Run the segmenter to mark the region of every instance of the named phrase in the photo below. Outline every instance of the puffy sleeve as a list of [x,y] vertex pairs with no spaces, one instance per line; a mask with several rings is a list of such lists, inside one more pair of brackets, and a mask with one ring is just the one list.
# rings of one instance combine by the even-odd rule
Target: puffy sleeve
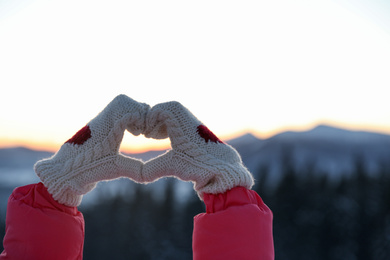
[[13,259],[11,260],[36,259],[44,260],[49,259],[72,259],[81,260],[82,256],[84,240],[84,219],[82,214],[78,211],[76,207],[68,207],[55,201],[42,183],[38,183],[16,188],[11,195],[8,202],[6,220],[6,232],[3,243],[4,250],[0,256],[0,260]]
[[199,214],[194,219],[193,246],[193,260],[222,259],[249,259],[274,260],[274,250],[272,228],[272,223],[273,215],[271,211],[264,203],[260,197],[255,191],[247,189],[243,187],[237,187],[222,194],[204,194],[204,201],[206,205],[206,213]]

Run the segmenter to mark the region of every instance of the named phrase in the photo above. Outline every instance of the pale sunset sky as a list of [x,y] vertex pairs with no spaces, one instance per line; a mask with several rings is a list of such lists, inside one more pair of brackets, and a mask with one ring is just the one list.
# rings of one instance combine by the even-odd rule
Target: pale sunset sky
[[[229,139],[250,131],[262,139],[287,130],[307,130],[319,124],[325,124],[355,130],[365,130],[390,134],[390,5],[388,1],[368,0],[349,0],[211,1],[184,1],[117,1],[75,0],[63,1],[41,0],[0,0],[0,147],[24,146],[35,149],[55,151],[69,138],[95,116],[118,94],[125,94],[138,101],[153,105],[175,99],[186,106],[221,139]],[[126,134],[122,147],[124,151],[136,152],[167,147],[170,142],[150,140]]]

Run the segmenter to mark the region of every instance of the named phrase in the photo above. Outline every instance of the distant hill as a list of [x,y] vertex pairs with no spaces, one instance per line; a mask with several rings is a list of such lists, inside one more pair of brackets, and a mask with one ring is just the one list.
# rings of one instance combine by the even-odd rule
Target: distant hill
[[[21,168],[32,167],[36,161],[45,158],[50,157],[53,153],[48,152],[44,151],[37,151],[33,150],[23,147],[14,147],[12,148],[8,148],[0,149],[0,168]],[[0,172],[1,175],[1,169]]]
[[[297,174],[311,172],[318,175],[326,175],[331,180],[337,181],[341,178],[351,176],[354,172],[357,159],[361,162],[370,174],[374,177],[383,165],[390,162],[390,135],[359,131],[351,131],[324,125],[320,125],[308,131],[296,132],[290,131],[281,133],[267,139],[259,139],[251,134],[247,134],[226,142],[235,147],[240,154],[244,163],[253,174],[256,179],[261,179],[261,174],[267,174],[267,183],[272,186],[277,184],[283,173],[283,167],[288,164],[296,169]],[[36,151],[21,147],[0,149],[0,207],[9,195],[16,186],[28,184],[39,180],[33,172],[33,165],[37,160],[49,157],[53,153],[42,151]],[[163,153],[165,151],[151,151],[144,153],[127,155],[146,161]],[[120,182],[110,182],[113,187],[105,186],[112,194],[120,190]],[[184,192],[192,187],[188,183],[177,188],[180,192]],[[162,184],[152,184],[150,189],[160,190],[157,186]]]
[[369,172],[375,175],[383,164],[390,162],[390,135],[359,131],[351,131],[323,125],[320,125],[308,131],[296,132],[290,131],[281,133],[265,140],[255,139],[255,136],[246,135],[243,142],[238,142],[235,139],[230,142],[238,151],[241,155],[244,162],[255,176],[261,169],[266,167],[270,173],[270,181],[276,181],[279,177],[282,169],[287,159],[290,165],[294,166],[298,173],[305,170],[309,167],[318,174],[327,174],[330,179],[336,180],[353,174],[356,161],[359,160]]
[[[292,131],[283,132],[267,139],[259,139],[251,134],[246,134],[237,138],[227,141],[227,143],[233,146],[240,154],[244,163],[255,176],[260,168],[267,167],[275,176],[282,166],[283,160],[289,157],[290,163],[299,170],[309,165],[316,171],[326,173],[333,178],[350,174],[354,166],[357,159],[361,159],[368,169],[374,173],[380,164],[390,160],[390,135],[360,131],[352,131],[324,125],[320,125],[310,130],[298,132]],[[40,159],[50,157],[53,153],[42,151],[36,151],[21,147],[0,149],[0,181],[5,169],[31,169],[36,161]],[[141,159],[146,161],[161,154],[166,151],[149,151],[144,153],[126,154],[129,156]]]

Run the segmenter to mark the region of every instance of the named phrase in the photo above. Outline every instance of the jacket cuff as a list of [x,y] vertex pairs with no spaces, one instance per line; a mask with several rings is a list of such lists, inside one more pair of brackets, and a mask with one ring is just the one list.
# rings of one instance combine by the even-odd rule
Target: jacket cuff
[[230,207],[246,205],[253,204],[259,207],[263,211],[269,211],[269,209],[264,203],[260,196],[254,191],[248,189],[244,187],[239,186],[234,188],[223,193],[216,194],[204,193],[203,196],[203,200],[206,206],[206,213],[214,213],[225,210]]

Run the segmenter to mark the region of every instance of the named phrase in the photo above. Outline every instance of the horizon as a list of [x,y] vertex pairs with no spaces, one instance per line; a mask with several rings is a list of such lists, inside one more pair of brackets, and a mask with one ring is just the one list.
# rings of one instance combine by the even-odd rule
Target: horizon
[[[221,137],[221,140],[227,142],[249,134],[260,140],[265,140],[286,132],[295,132],[302,133],[312,131],[319,127],[327,127],[344,130],[351,132],[360,132],[377,134],[390,136],[390,131],[381,131],[375,128],[365,127],[367,128],[351,127],[344,127],[326,123],[319,123],[314,125],[303,127],[292,127],[270,133],[266,135],[250,130],[240,132],[232,135]],[[146,138],[141,135],[136,137],[132,136],[130,133],[126,132],[124,136],[120,151],[127,154],[140,154],[155,151],[162,151],[171,149],[169,138],[162,140],[151,140]],[[8,144],[1,141],[0,139],[0,149],[25,148],[36,151],[56,153],[63,143],[49,144],[30,143],[21,141],[12,141]],[[131,142],[137,139],[142,141],[149,140],[147,144],[131,148]]]

